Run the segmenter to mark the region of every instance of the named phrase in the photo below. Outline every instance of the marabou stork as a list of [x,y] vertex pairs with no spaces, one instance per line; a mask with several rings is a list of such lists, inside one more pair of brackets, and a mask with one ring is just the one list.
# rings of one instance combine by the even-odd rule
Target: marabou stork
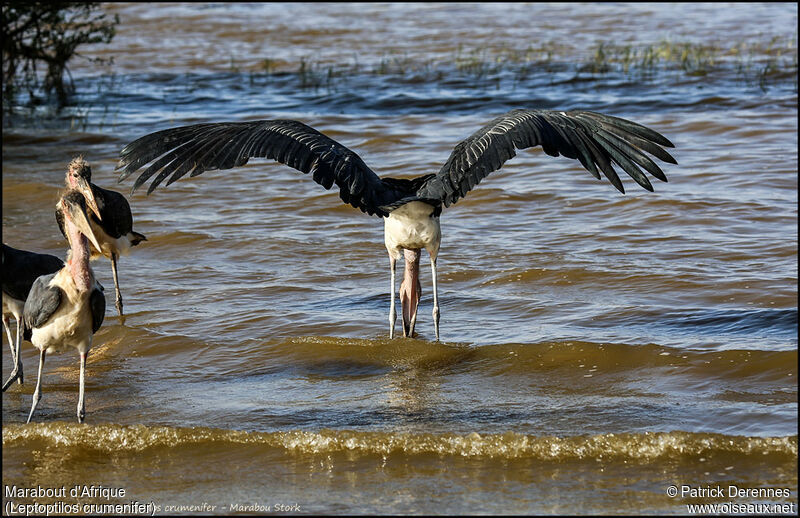
[[336,183],[341,200],[364,212],[385,218],[385,245],[389,254],[391,271],[390,339],[395,326],[395,265],[402,252],[405,256],[405,273],[400,290],[404,336],[412,336],[420,293],[418,274],[421,249],[425,248],[430,255],[433,283],[433,317],[437,341],[439,337],[439,307],[437,289],[436,261],[441,238],[439,217],[443,208],[455,203],[491,172],[497,170],[519,150],[541,145],[546,154],[576,159],[599,180],[601,172],[623,194],[624,188],[613,167],[616,163],[641,186],[651,192],[653,188],[642,168],[663,182],[667,181],[665,174],[644,152],[671,164],[678,162],[661,147],[675,147],[668,139],[655,131],[631,121],[590,111],[561,111],[516,109],[497,117],[458,144],[440,170],[411,179],[378,177],[355,152],[301,122],[290,120],[266,120],[196,124],[168,129],[146,135],[128,144],[120,153],[120,182],[138,169],[153,161],[136,179],[132,192],[153,177],[148,194],[167,178],[167,185],[188,174],[195,177],[206,170],[229,169],[246,164],[251,157],[270,158],[305,173],[312,173],[313,179],[328,190]]
[[83,422],[85,415],[84,387],[86,358],[92,343],[93,334],[99,329],[104,319],[105,299],[102,288],[96,280],[90,265],[90,242],[99,250],[101,246],[94,235],[88,219],[86,199],[78,190],[72,190],[64,193],[57,206],[57,210],[62,213],[65,231],[70,247],[64,267],[55,273],[37,278],[32,287],[24,306],[23,317],[26,328],[31,330],[30,341],[40,352],[37,381],[30,412],[27,422],[29,422],[41,397],[42,371],[46,353],[58,352],[74,347],[79,352],[80,362],[79,398],[77,409],[78,422]]
[[[129,253],[130,248],[146,240],[145,236],[132,230],[133,220],[129,203],[123,195],[115,191],[104,189],[91,182],[91,168],[81,155],[70,161],[65,180],[67,189],[76,189],[84,195],[87,204],[92,211],[89,218],[91,226],[100,247],[92,247],[91,256],[92,261],[104,255],[110,259],[115,287],[115,306],[120,316],[123,317],[123,304],[118,282],[117,263],[120,256]],[[61,232],[66,236],[63,222],[57,210],[56,216]]]
[[[64,266],[63,261],[55,256],[16,249],[4,243],[2,247],[2,320],[9,342],[14,366],[10,376],[2,387],[3,393],[16,379],[21,385],[23,381],[23,370],[20,352],[23,330],[23,321],[22,317],[24,305],[33,284],[38,277],[56,272]],[[16,340],[13,339],[9,324],[10,315],[16,320]]]

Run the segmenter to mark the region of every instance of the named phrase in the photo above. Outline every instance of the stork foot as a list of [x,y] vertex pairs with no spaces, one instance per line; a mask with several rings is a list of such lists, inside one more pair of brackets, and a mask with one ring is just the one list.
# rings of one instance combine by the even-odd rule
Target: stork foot
[[3,385],[2,388],[2,392],[5,392],[15,380],[21,385],[23,384],[23,371],[22,367],[21,358],[18,357],[14,367],[9,377]]
[[126,318],[124,314],[123,313],[123,306],[122,299],[120,298],[115,301],[115,306],[118,312],[121,325],[125,325]]
[[31,409],[26,423],[30,423],[35,410],[41,398],[42,377],[43,365],[45,360],[46,354],[46,349],[40,350],[40,356],[36,386],[34,391]]
[[84,352],[80,352],[80,368],[79,391],[79,396],[77,408],[77,418],[79,423],[83,423],[85,418],[85,371],[87,354]]
[[21,373],[16,367],[11,373],[9,377],[2,387],[2,392],[5,392],[13,383],[16,379],[21,385],[22,382],[21,377],[22,379]]
[[403,337],[408,338],[416,338],[420,335],[414,330],[415,324],[415,317],[414,320],[408,326],[404,325],[403,328]]
[[35,410],[38,404],[41,399],[41,393],[38,386],[37,385],[37,390],[35,392],[33,396],[32,406],[27,420],[26,423],[30,423]]

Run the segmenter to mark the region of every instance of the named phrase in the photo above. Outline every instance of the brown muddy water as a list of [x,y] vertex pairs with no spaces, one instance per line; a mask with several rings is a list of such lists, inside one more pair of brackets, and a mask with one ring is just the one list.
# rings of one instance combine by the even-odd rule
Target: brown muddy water
[[[24,343],[25,384],[3,393],[3,504],[6,515],[34,502],[61,513],[114,511],[83,504],[129,504],[120,510],[171,514],[289,513],[365,514],[369,513],[686,514],[689,504],[721,504],[722,513],[757,504],[797,506],[797,5],[501,4],[103,4],[122,19],[111,45],[85,47],[86,57],[114,58],[113,65],[75,60],[76,102],[58,113],[44,105],[3,118],[3,241],[15,247],[64,256],[65,244],[52,216],[67,162],[80,152],[92,163],[95,183],[129,194],[132,180],[117,185],[114,167],[123,145],[149,132],[189,123],[277,118],[300,119],[354,149],[379,175],[414,176],[438,170],[456,143],[498,114],[515,108],[590,109],[643,122],[673,140],[679,165],[664,167],[669,180],[650,194],[627,179],[625,196],[567,159],[524,150],[441,216],[444,237],[439,258],[442,342],[434,342],[429,269],[422,268],[423,293],[416,339],[388,340],[389,270],[381,220],[363,215],[288,166],[258,160],[234,170],[183,179],[149,196],[139,191],[129,197],[137,229],[149,238],[119,263],[127,319],[122,323],[110,301],[88,361],[87,425],[76,424],[78,355],[50,355],[45,366],[44,393],[33,424],[24,425],[35,384],[36,351]],[[109,261],[101,260],[93,268],[106,288],[113,285]],[[43,496],[13,494],[13,487],[51,489]],[[729,486],[758,489],[755,495],[729,494]],[[4,344],[3,376],[10,372],[10,356]],[[721,487],[721,497],[699,490]]]

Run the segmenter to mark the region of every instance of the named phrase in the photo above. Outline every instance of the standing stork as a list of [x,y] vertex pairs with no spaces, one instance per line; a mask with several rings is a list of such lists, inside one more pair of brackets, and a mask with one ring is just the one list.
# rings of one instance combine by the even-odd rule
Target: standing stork
[[147,163],[153,162],[135,181],[132,192],[155,175],[148,189],[148,195],[166,179],[168,185],[185,175],[196,176],[207,170],[225,170],[246,164],[251,157],[270,158],[305,173],[312,173],[312,178],[328,190],[336,183],[341,200],[369,214],[385,218],[385,245],[389,254],[391,273],[390,338],[394,336],[395,317],[395,265],[401,255],[405,255],[405,271],[400,290],[404,336],[412,336],[421,292],[418,275],[421,249],[426,249],[430,256],[433,282],[433,317],[437,341],[439,337],[439,308],[437,286],[436,261],[441,239],[440,216],[443,208],[455,203],[491,172],[497,170],[519,150],[541,145],[546,154],[576,159],[599,180],[601,172],[623,194],[624,188],[612,164],[617,164],[641,186],[652,192],[653,187],[641,168],[665,183],[666,175],[644,152],[671,164],[678,162],[661,147],[675,147],[668,139],[653,130],[628,120],[588,111],[560,111],[516,109],[497,117],[456,145],[440,171],[410,179],[378,177],[355,152],[301,122],[290,120],[266,120],[196,124],[168,129],[146,135],[127,145],[121,152],[119,182]]
[[[120,316],[123,317],[123,303],[118,281],[117,262],[120,256],[129,253],[130,248],[146,240],[145,236],[132,230],[133,220],[129,203],[123,195],[118,192],[101,188],[91,182],[91,168],[81,155],[70,161],[65,180],[67,189],[75,189],[83,194],[87,204],[94,214],[90,214],[89,221],[100,247],[92,247],[91,260],[104,256],[110,258],[115,286],[115,306]],[[61,232],[66,236],[63,220],[57,211],[56,216]]]
[[[38,277],[56,272],[62,268],[64,264],[62,260],[52,255],[32,252],[16,249],[4,243],[2,243],[2,320],[8,339],[14,365],[10,376],[1,388],[4,393],[14,380],[23,383],[23,371],[20,350],[23,331],[23,313],[24,305],[33,284]],[[16,340],[13,340],[9,324],[10,315],[16,320]]]
[[100,246],[89,223],[85,198],[79,191],[73,190],[64,194],[57,205],[57,211],[62,214],[66,234],[70,247],[64,267],[56,273],[39,277],[34,283],[24,306],[23,315],[25,326],[31,330],[30,340],[40,352],[37,381],[30,412],[27,422],[30,422],[41,396],[42,372],[46,353],[58,352],[74,347],[79,352],[80,362],[79,398],[77,409],[78,422],[83,422],[85,415],[84,389],[86,357],[92,345],[93,334],[99,329],[104,319],[105,299],[101,286],[97,283],[90,265],[90,242],[99,250]]

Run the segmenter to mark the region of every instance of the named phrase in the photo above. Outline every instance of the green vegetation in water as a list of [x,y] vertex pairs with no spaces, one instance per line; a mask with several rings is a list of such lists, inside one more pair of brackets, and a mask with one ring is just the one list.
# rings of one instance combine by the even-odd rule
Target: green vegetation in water
[[797,73],[797,49],[796,36],[788,40],[776,36],[765,45],[750,44],[743,42],[727,46],[719,44],[698,44],[663,40],[655,44],[639,46],[614,44],[601,42],[594,49],[590,60],[584,65],[583,70],[596,74],[602,74],[621,69],[624,74],[646,73],[655,73],[662,70],[680,70],[691,76],[704,76],[721,70],[734,70],[738,75],[754,77],[763,83],[765,78]]
[[[228,72],[249,76],[250,87],[263,86],[274,80],[289,81],[303,89],[323,88],[331,91],[347,86],[349,78],[375,76],[399,83],[418,84],[445,82],[452,84],[462,83],[484,88],[515,87],[532,79],[549,78],[550,82],[593,81],[599,83],[611,80],[649,81],[666,76],[677,79],[686,77],[704,81],[726,80],[745,81],[765,91],[774,86],[791,84],[797,92],[797,35],[792,37],[778,36],[762,41],[719,44],[680,42],[664,40],[651,44],[620,44],[613,42],[599,42],[577,57],[574,48],[555,41],[547,41],[521,48],[502,47],[476,48],[460,47],[441,51],[437,56],[420,59],[406,53],[391,53],[381,56],[358,56],[339,62],[324,61],[304,56],[297,61],[271,57],[263,57],[254,61],[238,61],[230,55]],[[89,120],[101,113],[101,126],[115,123],[116,111],[107,107],[99,112],[93,107],[75,106],[64,115],[30,97],[30,117],[46,119],[70,117],[69,128],[86,130]],[[97,80],[97,87],[112,92],[118,79],[112,71]],[[5,118],[4,125],[13,124],[12,118]],[[14,103],[4,102],[9,112]]]
[[471,49],[460,47],[448,56],[418,60],[406,54],[381,56],[371,66],[360,64],[356,56],[352,62],[330,63],[301,57],[299,64],[266,57],[250,71],[251,84],[272,77],[296,76],[302,88],[332,87],[350,77],[366,73],[381,76],[392,76],[404,81],[415,82],[439,81],[447,78],[476,80],[497,83],[508,78],[518,82],[541,72],[571,71],[578,77],[600,80],[607,75],[621,75],[636,79],[651,78],[659,74],[675,73],[693,77],[731,77],[754,82],[765,89],[773,82],[792,79],[797,86],[797,39],[793,38],[775,37],[765,43],[704,44],[664,40],[651,44],[619,44],[612,42],[600,42],[577,60],[569,56],[573,51],[555,42],[547,42],[522,49],[503,48],[495,49]]

